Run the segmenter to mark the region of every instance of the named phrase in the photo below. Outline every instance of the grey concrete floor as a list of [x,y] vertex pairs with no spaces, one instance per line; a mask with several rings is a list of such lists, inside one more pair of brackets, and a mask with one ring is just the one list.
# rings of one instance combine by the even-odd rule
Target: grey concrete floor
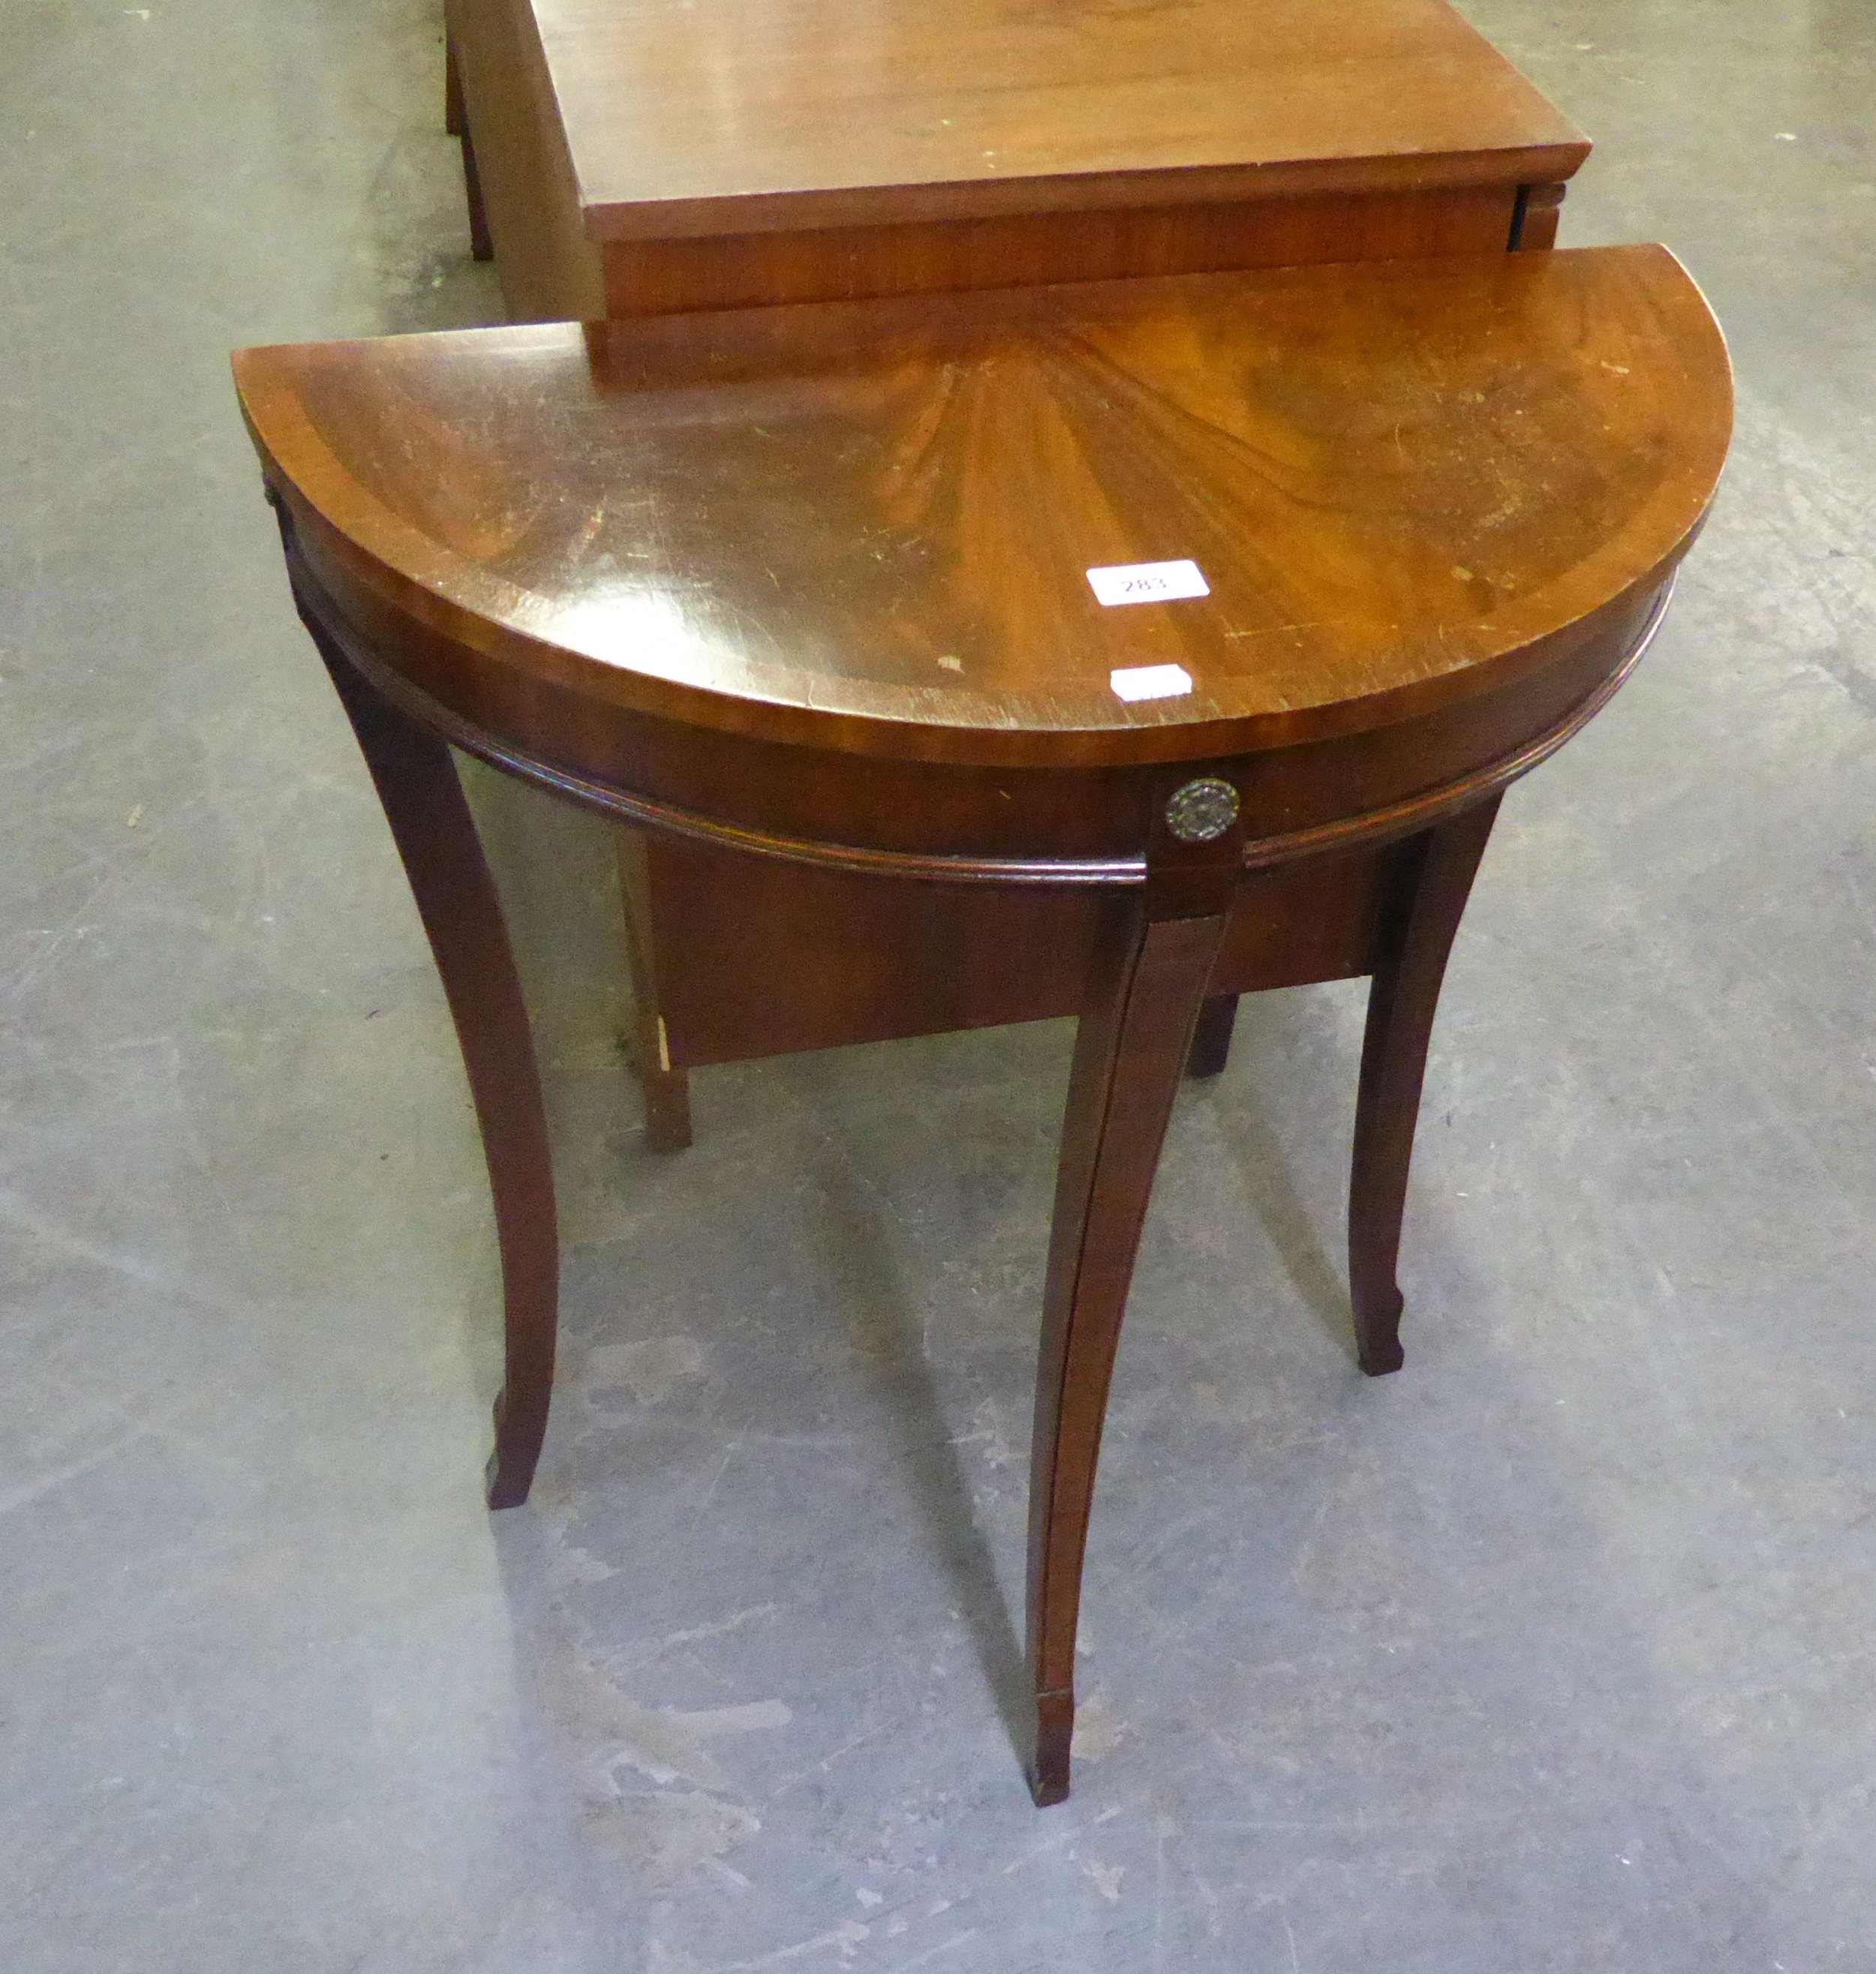
[[569,1234],[569,1350],[536,1501],[492,1523],[478,1499],[498,1313],[492,1239],[471,1117],[448,1025],[396,865],[348,733],[291,616],[224,353],[251,342],[468,323],[497,305],[468,261],[431,0],[15,0],[5,9],[0,117],[0,1964],[9,1974],[254,1974],[254,1970],[1254,1970],[1254,1974],[1876,1969],[1876,7],[1868,0],[1474,0],[1480,24],[1600,141],[1572,195],[1565,239],[1664,238],[1703,279],[1732,333],[1741,373],[1736,460],[1655,654],[1612,707],[1508,804],[1450,976],[1410,1204],[1409,1369],[1379,1384],[1352,1363],[1337,1254],[1359,990],[1299,992],[1248,1006],[1230,1072],[1176,1118],[1130,1317],[1091,1560],[1077,1793],[1046,1814],[1031,1808],[999,1711],[1014,1651],[1030,1356],[1068,1034],[1047,1026],[713,1072],[698,1083],[696,1149],[663,1161],[644,1151],[635,1093],[608,1040],[618,993],[592,834],[482,779],[546,1045]]

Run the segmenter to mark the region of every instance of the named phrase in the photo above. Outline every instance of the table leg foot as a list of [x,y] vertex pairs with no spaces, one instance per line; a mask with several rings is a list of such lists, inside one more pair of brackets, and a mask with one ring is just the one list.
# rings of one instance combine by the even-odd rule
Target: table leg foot
[[1405,1355],[1399,1338],[1399,1327],[1405,1300],[1398,1287],[1378,1304],[1365,1305],[1358,1300],[1355,1310],[1359,1366],[1366,1375],[1373,1377],[1389,1374],[1402,1368]]
[[1496,795],[1428,831],[1405,847],[1382,930],[1381,956],[1371,986],[1357,1102],[1349,1206],[1350,1274],[1360,1369],[1372,1376],[1399,1369],[1404,1360],[1398,1331],[1404,1302],[1396,1278],[1405,1199],[1428,1050],[1445,966],[1500,802]]
[[655,1069],[647,1071],[639,1056],[638,1071],[645,1103],[645,1142],[651,1149],[670,1153],[690,1148],[694,1141],[688,1074],[681,1070],[663,1073]]
[[1227,1067],[1240,997],[1235,995],[1215,996],[1204,1002],[1198,1021],[1187,1064],[1187,1074],[1196,1080],[1218,1075]]
[[530,1408],[510,1408],[506,1390],[495,1399],[494,1408],[494,1444],[484,1469],[486,1503],[492,1512],[521,1506],[528,1499],[543,1443],[546,1423],[544,1410],[536,1418]]
[[1066,1800],[1070,1792],[1070,1766],[1075,1703],[1071,1691],[1041,1694],[1037,1696],[1036,1740],[1028,1779],[1034,1802],[1038,1808],[1050,1806]]

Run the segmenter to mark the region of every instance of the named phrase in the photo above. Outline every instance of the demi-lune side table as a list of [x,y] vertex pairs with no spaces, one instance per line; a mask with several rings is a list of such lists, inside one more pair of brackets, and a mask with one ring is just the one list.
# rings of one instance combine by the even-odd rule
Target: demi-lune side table
[[[461,136],[477,251],[493,257],[511,320],[575,320],[1275,266],[1545,249],[1589,142],[1445,0],[448,0],[448,120]],[[1004,938],[996,901],[981,892],[953,897],[939,943],[922,952],[928,920],[913,901],[795,870],[754,879],[738,861],[626,827],[615,832],[632,981],[629,1055],[646,1094],[648,1143],[673,1152],[691,1143],[690,1073],[754,1057],[1061,1015],[1079,1005],[1079,960],[1059,966],[1047,941],[1012,946],[962,1003],[917,992],[958,938],[986,953]],[[841,992],[848,921],[897,914],[890,943],[906,991],[894,996]],[[1200,1065],[1224,1066],[1236,1003],[1222,997],[1202,1018]],[[785,963],[753,964],[744,928],[755,910],[789,938]]]
[[1401,1363],[1396,1258],[1425,1054],[1445,962],[1504,787],[1565,742],[1609,697],[1648,641],[1718,478],[1730,426],[1730,372],[1719,332],[1696,288],[1664,249],[1641,247],[1209,275],[248,350],[235,359],[238,389],[280,519],[295,598],[352,719],[411,880],[455,1018],[487,1148],[504,1267],[507,1356],[489,1493],[497,1507],[526,1497],[548,1418],[559,1267],[549,1154],[526,1017],[494,891],[452,766],[451,744],[579,805],[739,864],[752,950],[788,949],[763,912],[764,873],[804,873],[895,904],[845,926],[851,994],[907,992],[893,941],[915,919],[922,991],[965,1006],[1012,953],[1043,943],[1081,984],[1042,1320],[1033,1451],[1028,1625],[1038,1801],[1066,1794],[1082,1557],[1110,1373],[1154,1169],[1203,1004],[1255,988],[1371,975],[1350,1198],[1350,1272],[1360,1363],[1373,1373]]

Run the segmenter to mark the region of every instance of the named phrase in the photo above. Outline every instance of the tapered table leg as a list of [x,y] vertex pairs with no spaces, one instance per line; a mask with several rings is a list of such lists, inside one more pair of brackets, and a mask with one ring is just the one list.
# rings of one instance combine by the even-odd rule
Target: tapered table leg
[[1038,1805],[1066,1798],[1074,1709],[1073,1681],[1081,1570],[1108,1390],[1138,1244],[1167,1124],[1188,1058],[1203,995],[1225,925],[1238,854],[1235,840],[1222,847],[1212,909],[1193,916],[1156,916],[1150,882],[1146,900],[1116,914],[1099,956],[1079,1028],[1070,1083],[1051,1231],[1032,1441],[1028,1599],[1028,1653],[1038,1710],[1031,1784]]
[[487,1477],[490,1508],[515,1507],[526,1500],[544,1436],[554,1373],[559,1276],[557,1221],[546,1123],[528,1017],[494,885],[447,744],[408,719],[353,667],[295,583],[303,618],[326,664],[359,743],[412,887],[451,1008],[480,1128],[497,1228],[505,1298],[505,1382],[495,1407],[495,1444]]
[[1405,1194],[1429,1040],[1448,958],[1500,804],[1495,795],[1426,832],[1410,847],[1382,932],[1382,955],[1371,985],[1357,1103],[1349,1206],[1350,1273],[1360,1367],[1371,1376],[1397,1370],[1404,1361],[1398,1330],[1404,1301],[1396,1279]]

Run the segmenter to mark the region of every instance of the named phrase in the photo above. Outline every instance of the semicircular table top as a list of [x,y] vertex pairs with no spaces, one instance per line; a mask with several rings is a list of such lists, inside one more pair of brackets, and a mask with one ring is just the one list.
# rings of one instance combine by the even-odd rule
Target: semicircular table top
[[617,707],[775,739],[889,757],[1044,765],[1071,759],[1149,760],[1290,744],[1392,723],[1504,684],[1668,575],[1699,527],[1722,466],[1730,426],[1730,372],[1720,332],[1697,287],[1664,248],[1632,247],[1205,276],[251,349],[235,359],[242,402],[270,476],[353,579],[462,648],[462,663],[520,668]]

